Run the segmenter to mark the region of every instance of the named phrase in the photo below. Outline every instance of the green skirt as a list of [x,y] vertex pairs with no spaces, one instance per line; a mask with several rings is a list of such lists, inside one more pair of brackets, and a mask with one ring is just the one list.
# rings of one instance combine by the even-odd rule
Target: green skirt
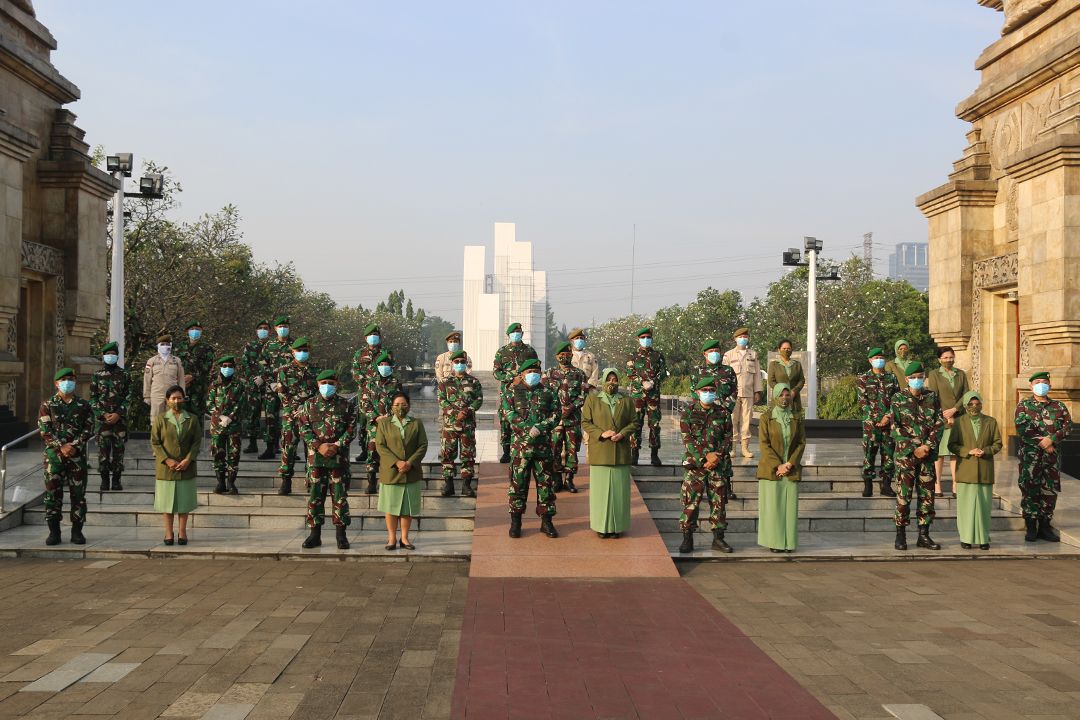
[[379,491],[377,509],[381,512],[397,516],[419,516],[421,512],[421,506],[422,500],[420,482],[412,482],[400,484],[379,484]]
[[631,479],[629,466],[606,466],[590,465],[589,501],[590,513],[590,526],[593,531],[603,533],[621,533],[627,531],[630,523],[630,485]]
[[768,548],[786,550],[796,550],[798,538],[798,482],[786,480],[759,480],[759,499],[758,544]]
[[197,488],[195,478],[172,481],[164,480],[156,480],[155,487],[155,493],[154,510],[161,513],[178,514],[186,514],[198,508]]
[[938,457],[951,457],[951,453],[949,450],[948,445],[953,428],[946,425],[940,440],[938,447]]
[[957,527],[961,542],[976,545],[989,544],[989,532],[993,499],[993,485],[989,484],[963,483],[957,483]]

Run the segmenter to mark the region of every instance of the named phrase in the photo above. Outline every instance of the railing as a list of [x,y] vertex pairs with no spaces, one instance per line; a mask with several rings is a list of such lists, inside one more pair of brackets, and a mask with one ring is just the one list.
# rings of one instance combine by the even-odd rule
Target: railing
[[40,434],[40,430],[36,429],[0,447],[0,514],[3,514],[5,510],[5,502],[4,497],[6,493],[7,467],[7,455],[9,448],[16,446],[35,436]]

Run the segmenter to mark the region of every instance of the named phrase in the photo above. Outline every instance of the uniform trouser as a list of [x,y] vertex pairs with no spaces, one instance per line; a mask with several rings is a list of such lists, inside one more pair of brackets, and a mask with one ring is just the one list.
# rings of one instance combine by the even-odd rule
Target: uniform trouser
[[913,495],[917,493],[917,521],[920,526],[929,526],[935,517],[934,498],[934,489],[936,481],[934,458],[930,456],[920,460],[911,455],[894,458],[895,473],[898,485],[894,519],[897,527],[910,525],[910,505]]
[[275,443],[279,441],[282,431],[283,420],[282,415],[282,410],[280,398],[276,393],[271,392],[267,392],[263,401],[263,409],[265,426],[263,431],[264,441],[269,444]]
[[1036,460],[1021,456],[1018,479],[1018,484],[1022,495],[1021,508],[1024,517],[1051,521],[1056,507],[1057,496],[1061,489],[1060,474],[1056,463],[1041,463]]
[[124,460],[127,431],[123,423],[118,423],[106,429],[100,429],[96,437],[98,448],[98,472],[102,475],[121,475],[124,470]]
[[356,428],[356,435],[359,447],[363,448],[368,445],[368,419],[362,412],[358,416]]
[[499,437],[501,445],[505,447],[510,445],[512,441],[512,434],[509,421],[506,417],[502,408],[502,401],[503,393],[500,393],[500,405],[497,412],[499,425]]
[[216,472],[223,472],[235,478],[239,467],[241,448],[241,435],[240,432],[211,434],[211,446],[213,467]]
[[680,493],[683,509],[679,519],[680,529],[684,532],[693,528],[696,524],[699,505],[703,494],[707,497],[710,510],[710,520],[714,529],[723,531],[727,529],[726,513],[727,491],[726,478],[715,470],[706,470],[702,468],[686,469]]
[[746,397],[738,396],[735,400],[732,416],[733,440],[745,445],[751,438],[750,428],[754,402],[753,396]]
[[365,440],[367,444],[368,452],[367,462],[369,467],[369,477],[377,477],[380,467],[380,458],[376,444],[376,418],[365,419],[366,428],[371,428],[371,433],[365,432]]
[[554,472],[561,474],[576,473],[578,466],[578,453],[580,449],[582,432],[580,422],[575,423],[566,420],[561,424],[556,426],[552,433],[552,443],[554,462]]
[[556,514],[556,496],[553,489],[551,466],[553,461],[549,457],[530,455],[523,452],[511,451],[510,479],[508,493],[510,514],[523,514],[526,508],[530,480],[534,478],[536,487],[536,514],[541,517]]
[[206,412],[207,387],[194,383],[185,389],[185,395],[187,398],[186,407],[187,411],[201,421]]
[[660,448],[660,427],[661,415],[659,394],[654,395],[650,394],[633,400],[637,417],[637,427],[633,435],[633,447],[640,448],[644,428],[647,424],[649,431],[649,448],[655,450]]
[[335,526],[348,527],[351,522],[347,493],[344,482],[345,470],[343,466],[332,468],[318,468],[309,464],[307,479],[309,493],[306,520],[308,527],[321,527],[324,522],[326,498],[329,490],[332,503],[332,521]]
[[245,436],[252,441],[256,441],[260,436],[260,421],[263,405],[261,394],[261,390],[259,386],[251,385],[248,389],[248,402],[245,407],[245,411],[244,415],[241,419]]
[[440,461],[442,465],[442,472],[443,478],[448,480],[453,478],[455,473],[455,462],[460,452],[462,479],[469,479],[475,477],[475,463],[476,451],[475,424],[452,426],[444,425],[441,432]]
[[279,476],[283,479],[291,479],[294,475],[294,469],[297,456],[297,446],[300,438],[288,414],[283,409],[282,413],[280,449],[281,449],[281,462],[279,466]]
[[81,525],[85,522],[87,505],[85,499],[87,475],[87,465],[85,454],[72,458],[64,458],[58,450],[47,449],[45,453],[44,470],[45,491],[44,502],[46,519],[61,519],[65,484],[70,490],[70,522]]
[[[889,428],[879,428],[869,421],[864,421],[862,438],[863,458],[862,476],[864,481],[873,482],[877,476],[881,482],[888,484],[892,482],[895,472],[893,456],[894,448],[894,442]],[[879,473],[875,473],[875,465],[878,455],[880,455],[880,468]]]

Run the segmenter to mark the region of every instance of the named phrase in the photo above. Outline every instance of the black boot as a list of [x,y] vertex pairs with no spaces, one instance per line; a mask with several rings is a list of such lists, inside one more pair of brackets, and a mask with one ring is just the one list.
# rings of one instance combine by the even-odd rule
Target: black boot
[[894,546],[896,550],[907,550],[908,548],[906,537],[906,528],[903,526],[897,526],[896,531],[896,537]]
[[679,553],[683,554],[692,552],[694,547],[694,542],[693,538],[694,534],[694,529],[688,529],[683,531],[683,540],[678,549]]
[[639,464],[639,449],[635,448],[632,448],[631,455],[631,465],[636,466]]
[[70,537],[73,544],[82,545],[86,543],[86,540],[82,532],[82,523],[72,522]]
[[278,495],[290,495],[292,491],[292,478],[282,478],[278,491]]
[[101,482],[100,491],[110,491],[110,481],[109,474],[103,471],[100,476],[101,478]]
[[277,440],[268,441],[267,445],[263,452],[258,455],[256,459],[265,460],[275,459],[278,455],[279,448]]
[[552,491],[556,493],[562,492],[566,489],[564,483],[563,474],[555,470],[554,474],[552,486]]
[[338,549],[350,549],[350,544],[347,538],[346,532],[347,530],[345,526],[336,526],[336,541]]
[[650,462],[652,466],[657,467],[661,467],[662,463],[659,457],[659,448],[652,448],[651,453]]
[[727,500],[738,500],[738,497],[734,490],[732,477],[725,480],[725,484],[727,492]]
[[258,453],[257,440],[253,437],[249,438],[247,446],[243,449],[243,453],[250,454],[254,453]]
[[541,524],[541,531],[550,538],[556,538],[560,535],[552,523],[552,514],[547,514],[543,516]]
[[57,545],[61,542],[60,523],[60,518],[50,518],[46,520],[49,530],[49,534],[46,540],[46,545],[51,546]]
[[237,472],[234,470],[227,472],[226,478],[228,494],[235,495],[239,494],[236,482]]
[[734,551],[726,542],[724,538],[725,536],[725,530],[714,529],[713,534],[715,535],[711,545],[712,549],[715,550],[726,553],[730,553]]
[[873,481],[870,479],[864,479],[864,487],[862,493],[862,497],[873,497]]
[[216,494],[226,494],[227,490],[224,470],[216,470],[217,483],[213,491]]
[[891,482],[883,478],[880,481],[880,495],[886,497],[896,497],[896,493],[891,486]]
[[1024,518],[1026,530],[1025,537],[1025,542],[1035,542],[1038,538],[1038,522],[1036,518],[1028,518]]
[[570,494],[575,494],[579,491],[574,484],[574,472],[567,472],[565,479],[565,487]]
[[368,457],[368,449],[366,440],[359,442],[359,453],[355,458],[355,462],[360,463],[365,462]]
[[509,531],[509,537],[514,538],[521,538],[521,514],[516,514],[511,514],[511,521]]
[[121,483],[121,472],[114,472],[111,477],[111,489],[114,491],[122,491],[123,487]]
[[465,497],[475,498],[476,496],[475,479],[469,478],[462,478],[462,495]]
[[499,460],[500,463],[505,464],[510,462],[510,445],[505,443],[502,446],[502,454]]
[[365,490],[365,494],[370,495],[374,495],[378,493],[377,473],[374,471],[369,471],[367,483]]
[[1038,522],[1037,539],[1052,542],[1060,542],[1060,537],[1056,531],[1052,528],[1050,519],[1040,519]]
[[929,534],[930,525],[919,525],[919,534],[917,542],[917,546],[923,548],[934,550],[938,550],[942,547],[933,540]]
[[[455,496],[455,487],[453,477],[447,478],[444,477],[442,487],[440,493],[441,497],[451,497]],[[464,491],[464,486],[466,481],[463,481],[463,493]]]
[[313,526],[310,530],[308,537],[303,541],[302,546],[303,548],[308,549],[321,546],[321,526]]

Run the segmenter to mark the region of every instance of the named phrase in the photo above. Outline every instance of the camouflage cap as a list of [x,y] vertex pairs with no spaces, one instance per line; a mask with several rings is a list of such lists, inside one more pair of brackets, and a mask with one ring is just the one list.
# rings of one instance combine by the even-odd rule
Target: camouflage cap
[[337,380],[338,378],[336,370],[332,369],[325,369],[318,374],[316,379],[318,383],[325,380]]
[[720,341],[716,339],[711,339],[704,342],[701,347],[702,353],[712,349],[720,350]]
[[275,317],[273,322],[274,326],[290,325],[290,319],[289,315],[285,314],[280,314]]
[[1050,373],[1046,371],[1040,371],[1032,374],[1029,378],[1029,383],[1034,382],[1039,379],[1050,381]]
[[919,361],[911,361],[907,366],[903,374],[910,375],[925,372],[923,364]]
[[511,333],[517,331],[521,331],[522,327],[520,322],[513,322],[508,325],[506,329],[505,334],[509,335]]
[[73,377],[75,376],[75,372],[72,368],[68,367],[64,367],[59,369],[54,375],[53,380],[57,381],[65,377],[71,376]]
[[375,358],[374,363],[376,365],[386,362],[393,364],[393,357],[389,352],[384,350]]
[[467,359],[467,355],[462,349],[451,354],[450,359],[452,360],[463,359]]
[[717,383],[714,376],[706,376],[699,379],[694,385],[693,390],[697,391],[706,387],[715,387]]
[[538,371],[542,368],[539,360],[535,358],[530,358],[521,363],[518,369],[518,372],[523,372],[529,370],[536,370]]
[[653,334],[653,328],[650,326],[643,326],[637,330],[636,335],[639,337],[646,334],[651,335]]
[[370,323],[364,328],[363,333],[365,336],[373,334],[377,334],[381,333],[378,323]]
[[219,365],[226,363],[235,363],[235,355],[223,355],[216,360],[216,363]]
[[867,352],[867,357],[868,359],[872,358],[876,356],[884,356],[884,352],[883,348],[879,347],[872,347]]
[[460,339],[462,334],[461,331],[454,330],[446,335],[445,340],[448,341],[455,337]]
[[112,352],[118,353],[118,343],[115,341],[110,341],[103,346],[101,350],[101,354],[106,354]]
[[572,340],[578,337],[584,337],[585,333],[584,329],[580,328],[573,328],[568,335],[568,339]]
[[563,341],[556,344],[554,348],[554,354],[558,355],[558,354],[566,352],[571,352],[571,344],[567,341]]
[[290,347],[294,350],[298,350],[307,347],[310,345],[309,341],[307,337],[299,337],[294,341]]

